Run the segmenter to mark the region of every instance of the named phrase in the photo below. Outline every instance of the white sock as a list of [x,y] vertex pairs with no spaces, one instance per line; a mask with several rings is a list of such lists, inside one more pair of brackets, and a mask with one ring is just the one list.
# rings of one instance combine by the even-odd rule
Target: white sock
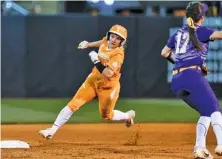
[[212,113],[211,116],[211,121],[214,132],[216,136],[217,142],[218,145],[222,145],[222,116],[221,112],[217,112],[219,111]]
[[52,128],[55,132],[63,125],[67,122],[72,115],[73,113],[69,107],[70,106],[65,106],[60,112],[55,121],[52,127]]
[[113,110],[114,115],[113,116],[112,120],[117,121],[121,120],[125,120],[129,119],[129,115],[126,113],[122,112],[118,110]]
[[208,130],[211,120],[211,118],[210,117],[202,116],[201,116],[198,121],[196,128],[196,142],[195,147],[199,147],[204,148],[206,147],[206,137]]

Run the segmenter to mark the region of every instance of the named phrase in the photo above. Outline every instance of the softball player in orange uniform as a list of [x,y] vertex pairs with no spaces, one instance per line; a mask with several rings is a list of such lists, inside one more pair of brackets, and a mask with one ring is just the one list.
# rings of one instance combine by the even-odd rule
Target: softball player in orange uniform
[[44,130],[40,130],[39,133],[42,136],[47,139],[51,139],[52,137],[59,128],[67,122],[74,112],[78,110],[81,106],[95,98],[97,95],[99,102],[99,109],[102,119],[117,121],[121,120],[125,121],[127,127],[129,127],[133,124],[133,120],[135,116],[135,111],[131,110],[127,112],[122,112],[118,110],[114,110],[115,105],[119,96],[120,88],[120,84],[119,80],[121,75],[120,71],[124,58],[124,46],[126,42],[127,36],[127,30],[123,26],[119,25],[115,25],[107,32],[106,36],[102,40],[93,42],[82,41],[79,45],[78,49],[85,49],[91,47],[99,47],[98,53],[92,50],[89,54],[91,60],[94,64],[94,67],[92,71],[86,79],[73,98],[60,112],[52,127]]

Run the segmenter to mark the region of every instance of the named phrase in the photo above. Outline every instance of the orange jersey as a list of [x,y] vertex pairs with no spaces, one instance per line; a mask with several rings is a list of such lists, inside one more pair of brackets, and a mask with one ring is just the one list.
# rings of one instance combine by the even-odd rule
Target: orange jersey
[[108,49],[108,42],[105,37],[102,40],[102,42],[99,48],[98,55],[100,62],[105,66],[106,66],[111,69],[114,73],[115,74],[111,77],[110,78],[106,77],[99,72],[96,67],[93,68],[91,76],[95,80],[93,81],[103,87],[111,87],[117,84],[119,81],[121,75],[120,70],[123,63],[124,57],[124,49],[121,47],[119,47],[115,49]]

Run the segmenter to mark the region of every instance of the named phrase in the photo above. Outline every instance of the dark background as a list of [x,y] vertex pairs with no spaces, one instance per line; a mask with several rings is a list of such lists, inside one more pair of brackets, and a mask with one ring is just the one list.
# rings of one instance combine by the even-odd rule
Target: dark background
[[[135,98],[152,97],[158,97],[162,98],[175,96],[170,91],[170,86],[167,82],[167,61],[160,56],[161,51],[165,44],[169,36],[169,28],[174,27],[180,27],[183,23],[183,19],[178,17],[128,17],[98,16],[94,17],[82,15],[81,16],[69,15],[59,15],[55,16],[20,16],[2,17],[2,38],[1,42],[2,50],[2,97],[70,97],[74,94],[90,72],[93,66],[88,56],[90,49],[82,50],[77,49],[78,43],[84,40],[91,41],[95,41],[103,38],[110,27],[115,24],[120,24],[125,26],[128,30],[128,38],[125,59],[122,69],[121,86],[121,97],[131,97]],[[212,84],[218,96],[222,97],[222,84]]]

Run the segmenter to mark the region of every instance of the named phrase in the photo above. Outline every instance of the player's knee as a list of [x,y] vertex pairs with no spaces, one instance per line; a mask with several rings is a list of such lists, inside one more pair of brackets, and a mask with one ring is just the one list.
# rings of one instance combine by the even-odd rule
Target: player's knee
[[83,103],[79,102],[76,100],[71,100],[68,104],[69,108],[74,112],[78,110],[79,109],[82,104],[83,106]]
[[69,103],[67,104],[68,106],[71,110],[73,112],[77,111],[79,108],[74,105],[75,104]]
[[112,113],[108,112],[105,110],[101,112],[101,117],[106,120],[112,120],[112,116],[113,117]]
[[211,116],[211,124],[214,125],[221,125],[222,120],[222,116],[220,111],[216,111],[212,113]]
[[106,120],[112,120],[112,116],[108,114],[102,114],[102,118]]

